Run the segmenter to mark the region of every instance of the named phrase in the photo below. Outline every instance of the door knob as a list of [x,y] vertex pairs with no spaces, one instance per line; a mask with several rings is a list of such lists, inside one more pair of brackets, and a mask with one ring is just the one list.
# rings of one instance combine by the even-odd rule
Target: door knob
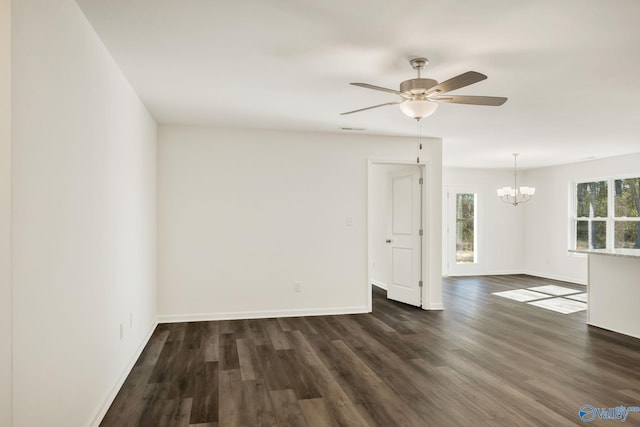
[[386,243],[391,243],[392,241],[392,239],[388,239],[387,238]]

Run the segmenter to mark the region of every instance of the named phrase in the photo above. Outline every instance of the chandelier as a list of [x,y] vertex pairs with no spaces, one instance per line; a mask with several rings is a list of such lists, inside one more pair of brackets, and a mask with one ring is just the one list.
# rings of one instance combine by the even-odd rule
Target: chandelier
[[497,196],[504,202],[517,206],[518,204],[527,202],[532,199],[532,198],[535,193],[535,187],[517,187],[517,157],[520,153],[513,153],[514,159],[514,187],[504,187],[497,189]]

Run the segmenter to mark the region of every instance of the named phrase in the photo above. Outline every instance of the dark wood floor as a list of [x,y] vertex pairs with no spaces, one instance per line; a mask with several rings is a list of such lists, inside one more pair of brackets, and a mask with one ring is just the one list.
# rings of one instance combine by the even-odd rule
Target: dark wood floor
[[[595,407],[640,406],[640,341],[585,325],[586,312],[564,315],[491,295],[495,291],[552,284],[583,289],[576,285],[519,275],[444,279],[443,285],[445,312],[428,312],[386,300],[384,291],[374,290],[374,310],[372,314],[169,324],[159,325],[105,417],[102,426],[434,426],[554,426],[585,425],[578,417],[578,409],[587,403]],[[640,426],[640,413],[630,413],[625,425]],[[591,425],[611,425],[620,421],[593,421]]]

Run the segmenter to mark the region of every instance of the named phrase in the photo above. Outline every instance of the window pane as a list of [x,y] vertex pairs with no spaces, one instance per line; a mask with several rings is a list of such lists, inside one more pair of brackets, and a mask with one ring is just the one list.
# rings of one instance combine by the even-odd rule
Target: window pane
[[640,249],[640,221],[615,221],[614,246],[616,248],[633,248]]
[[615,180],[615,197],[614,201],[615,205],[615,217],[639,217],[640,203],[640,178],[630,178],[626,179]]
[[588,228],[588,221],[576,221],[576,250],[585,250],[589,249]]
[[456,263],[475,263],[474,238],[474,233],[475,219],[474,215],[475,207],[475,194],[466,194],[458,193],[456,196]]
[[[584,220],[582,221],[576,221],[576,249],[580,250],[591,249],[606,249],[606,221],[588,221]],[[591,223],[591,227],[589,227],[589,223]]]
[[599,181],[597,182],[581,183],[577,184],[577,189],[576,193],[577,199],[577,217],[607,217],[608,195],[608,181]]
[[592,248],[595,249],[606,249],[606,221],[592,221],[592,236],[591,234]]

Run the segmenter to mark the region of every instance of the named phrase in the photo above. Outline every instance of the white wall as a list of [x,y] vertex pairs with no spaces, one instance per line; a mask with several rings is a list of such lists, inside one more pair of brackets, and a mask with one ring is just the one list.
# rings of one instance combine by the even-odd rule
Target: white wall
[[[446,200],[447,187],[472,185],[484,187],[484,218],[480,217],[478,221],[483,221],[485,241],[482,247],[485,252],[485,270],[480,274],[511,274],[523,272],[524,267],[525,223],[525,213],[528,206],[538,204],[537,196],[525,205],[513,206],[500,201],[496,194],[496,188],[513,185],[513,170],[497,169],[445,168],[443,175],[444,200]],[[447,260],[448,256],[447,225],[451,232],[455,233],[455,222],[449,224],[446,202],[443,202],[443,274],[448,275]],[[519,178],[523,185],[537,186],[536,182],[528,177],[526,172],[519,171]]]
[[[159,132],[158,163],[158,310],[160,321],[352,312],[367,311],[369,294],[367,286],[367,159],[408,160],[415,156],[415,139],[357,135],[170,127],[162,127]],[[441,184],[441,145],[439,140],[427,140],[425,158],[432,160],[433,184],[438,195]],[[438,290],[440,277],[439,250],[433,255],[437,261]],[[436,215],[438,234],[436,238],[439,246],[440,217]],[[301,293],[294,292],[295,282],[301,283]],[[347,217],[352,217],[353,225],[347,226]],[[439,199],[435,207],[441,210]],[[440,295],[434,291],[433,299]]]
[[[74,1],[70,0],[22,0],[13,4],[13,206],[14,426],[84,426],[97,421],[155,323],[155,155],[156,125],[123,76]],[[124,328],[123,340],[119,337],[121,323]]]
[[525,251],[526,271],[530,274],[572,282],[586,284],[587,278],[587,262],[586,255],[568,253],[570,218],[570,182],[630,174],[640,176],[640,154],[629,155],[552,167],[529,170],[526,176],[528,184],[536,187],[535,200],[526,206],[526,247]]
[[11,362],[12,352],[11,319],[12,315],[11,298],[11,76],[11,16],[9,0],[0,0],[0,7],[0,426],[11,426],[11,399],[12,369]]

